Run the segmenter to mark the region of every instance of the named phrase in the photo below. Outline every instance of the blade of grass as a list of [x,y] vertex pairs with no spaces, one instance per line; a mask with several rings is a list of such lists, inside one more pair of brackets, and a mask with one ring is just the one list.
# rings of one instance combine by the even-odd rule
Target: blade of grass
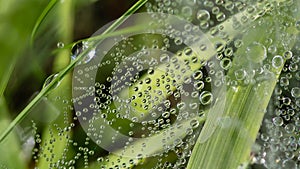
[[[67,73],[71,71],[74,67],[87,53],[86,49],[73,61],[64,69],[62,71],[58,73],[57,77],[49,83],[46,87],[42,89],[40,93],[26,106],[10,124],[5,131],[1,134],[0,138],[0,142],[2,142],[5,138],[11,131],[20,121],[26,117],[30,109],[44,96],[61,80]],[[112,31],[117,28],[120,24],[124,22],[128,16],[128,15],[132,14],[148,1],[149,0],[140,0],[134,5],[126,12],[103,33],[104,34],[108,33]]]
[[51,0],[41,14],[36,22],[32,32],[31,35],[30,43],[32,47],[34,39],[39,28],[41,24],[46,17],[47,15],[55,5],[58,1],[59,0]]

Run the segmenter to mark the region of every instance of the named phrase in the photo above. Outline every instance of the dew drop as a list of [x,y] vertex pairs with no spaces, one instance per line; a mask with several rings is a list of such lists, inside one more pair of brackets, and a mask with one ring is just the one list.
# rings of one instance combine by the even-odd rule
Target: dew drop
[[220,42],[217,42],[215,45],[215,49],[216,49],[218,53],[220,53],[224,51],[226,46],[224,46],[226,45]]
[[208,21],[210,19],[210,15],[208,11],[206,10],[199,10],[197,13],[197,19],[201,21]]
[[222,69],[227,70],[230,68],[231,68],[232,64],[231,60],[228,58],[223,58],[220,63]]
[[203,91],[200,95],[199,98],[200,102],[204,105],[207,105],[211,103],[213,99],[213,95],[211,93],[207,91]]
[[199,121],[195,119],[193,119],[192,121],[191,119],[190,125],[193,129],[198,127],[199,125]]
[[294,98],[299,98],[300,96],[300,88],[298,87],[294,87],[293,89],[292,87],[291,94]]
[[290,51],[286,51],[284,54],[284,58],[287,60],[292,58],[293,57],[293,53]]
[[225,20],[226,18],[225,14],[221,12],[217,14],[216,17],[217,21],[221,22]]
[[58,42],[57,44],[57,48],[63,48],[64,47],[64,43],[62,42]]
[[168,63],[169,61],[169,55],[167,54],[162,54],[160,57],[160,62],[164,62],[163,63],[165,62]]
[[182,11],[183,16],[188,17],[192,16],[193,12],[192,8],[188,6],[184,6],[186,7],[183,7],[181,13]]
[[[48,77],[47,78],[44,83],[43,86],[43,88],[47,87],[51,82],[57,78],[58,74],[53,74]],[[57,82],[56,83],[53,88],[57,88],[55,87],[59,86],[60,82],[59,81]]]
[[289,79],[285,77],[281,77],[280,80],[280,85],[283,86],[288,86],[289,84]]
[[75,46],[74,44],[71,50],[71,60],[75,60],[78,56],[83,50],[84,49],[83,44],[82,42],[78,42],[80,43],[76,43]]
[[288,133],[293,133],[295,130],[295,126],[294,125],[290,123],[289,125],[288,123],[285,127],[285,131]]
[[291,63],[288,68],[290,70],[288,71],[295,72],[298,70],[298,65],[295,63]]
[[243,69],[238,69],[240,70],[235,71],[235,76],[237,80],[243,80],[246,76],[246,71]]
[[196,80],[198,80],[202,78],[203,76],[203,74],[201,70],[198,70],[193,73],[193,78]]
[[272,62],[272,66],[277,69],[280,68],[284,63],[284,61],[282,57],[283,56],[277,55],[273,57]]
[[271,120],[273,120],[273,124],[276,126],[280,126],[283,125],[283,119],[280,117],[275,117]]
[[255,63],[261,63],[267,56],[266,47],[261,44],[257,42],[254,42],[248,46],[246,50],[246,52],[248,60],[249,60]]
[[[79,42],[74,45],[73,46],[71,50],[71,60],[75,60],[82,52],[88,48],[88,43],[86,42]],[[91,59],[95,57],[96,54],[96,50],[95,49],[91,49],[86,55],[83,60],[84,63],[88,63]]]

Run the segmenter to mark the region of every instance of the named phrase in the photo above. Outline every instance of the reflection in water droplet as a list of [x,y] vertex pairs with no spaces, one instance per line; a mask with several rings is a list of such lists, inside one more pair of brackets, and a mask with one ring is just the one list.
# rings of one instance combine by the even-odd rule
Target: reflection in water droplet
[[75,60],[79,54],[83,51],[83,43],[81,42],[76,43],[72,48],[71,51],[71,60]]
[[[84,50],[88,49],[88,43],[86,42],[79,42],[77,43],[72,47],[71,52],[71,60],[75,60]],[[86,56],[85,56],[83,60],[85,64],[86,63],[89,62],[95,55],[96,54],[96,50],[95,49],[91,49]]]

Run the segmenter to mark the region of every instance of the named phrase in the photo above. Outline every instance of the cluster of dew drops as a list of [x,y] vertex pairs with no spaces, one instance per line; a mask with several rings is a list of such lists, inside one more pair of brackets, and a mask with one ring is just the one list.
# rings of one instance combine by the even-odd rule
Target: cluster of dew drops
[[[243,45],[243,41],[237,38],[227,45],[221,42],[215,42],[216,57],[217,63],[208,61],[203,63],[196,59],[202,67],[189,78],[183,78],[185,86],[179,87],[174,84],[174,80],[168,76],[168,72],[161,74],[159,78],[146,78],[141,81],[137,80],[147,75],[150,77],[154,74],[159,63],[175,60],[169,57],[167,52],[155,60],[147,60],[143,62],[133,58],[128,60],[124,59],[130,52],[142,50],[141,54],[147,56],[147,51],[143,53],[143,49],[159,49],[165,52],[173,47],[185,49],[180,52],[176,51],[178,56],[189,54],[191,49],[183,45],[182,38],[161,36],[157,38],[144,36],[141,41],[153,40],[148,44],[142,45],[134,41],[140,37],[131,37],[120,42],[114,47],[114,51],[106,53],[114,60],[105,60],[99,65],[77,70],[80,77],[73,77],[80,82],[83,78],[90,79],[89,72],[97,69],[110,70],[110,75],[103,80],[96,81],[94,86],[84,89],[87,94],[81,97],[88,97],[92,92],[96,95],[94,102],[81,110],[74,110],[73,104],[85,104],[75,99],[69,101],[59,97],[52,101],[64,103],[64,124],[52,124],[49,130],[50,138],[42,140],[42,135],[33,121],[33,127],[35,131],[35,146],[32,152],[34,160],[37,164],[43,159],[49,162],[49,168],[67,168],[71,169],[81,165],[86,168],[95,165],[106,169],[108,164],[117,168],[126,168],[135,165],[146,168],[182,168],[186,166],[194,145],[201,130],[202,125],[196,120],[191,121],[190,126],[186,132],[186,137],[175,141],[174,146],[168,147],[161,153],[146,160],[140,160],[144,157],[142,153],[135,158],[128,159],[121,157],[116,159],[110,158],[110,152],[98,146],[105,139],[104,126],[97,124],[97,119],[103,119],[108,125],[113,127],[116,131],[129,137],[146,138],[158,133],[162,130],[170,127],[177,118],[185,118],[185,114],[179,116],[180,110],[189,106],[189,110],[204,108],[212,103],[214,98],[210,90],[212,85],[219,86],[223,83],[230,86],[237,85],[238,81],[244,80],[245,84],[249,72],[242,70],[236,70],[234,79],[223,79],[228,70],[232,67],[232,61],[234,57],[234,52]],[[252,43],[250,47],[259,49],[266,55],[270,53],[274,55],[268,66],[278,69],[284,64],[284,68],[280,76],[268,108],[257,142],[261,147],[253,158],[253,162],[265,165],[270,168],[278,166],[296,166],[300,160],[299,150],[300,142],[299,132],[300,122],[299,108],[300,104],[300,90],[299,86],[300,76],[299,66],[300,60],[300,52],[294,51],[287,51],[281,54],[276,54],[276,47],[271,43],[267,46],[257,43]],[[226,32],[222,32],[223,27],[218,25],[238,12],[246,10],[251,15],[256,12],[255,8],[243,1],[203,0],[156,0],[152,3],[148,2],[145,6],[148,12],[163,12],[180,16],[196,25],[202,31],[221,38],[227,40]],[[127,113],[119,113],[128,109],[128,104],[132,104],[139,109],[156,109],[149,115],[145,113],[137,117],[133,114],[126,117]],[[120,93],[125,87],[123,86],[133,86],[133,91],[138,95],[132,95],[129,100],[114,98],[113,92]],[[121,74],[123,70],[114,68],[122,58],[130,72],[140,72],[129,79],[125,76],[113,76]],[[55,144],[64,140],[65,147],[59,160],[55,152]],[[161,105],[156,105],[156,96],[166,94],[170,96]],[[85,49],[82,44],[73,49],[72,60]],[[88,123],[88,129],[84,132],[78,121],[79,117]],[[183,95],[198,99],[199,103],[182,100]],[[214,72],[213,64],[219,64],[224,72]],[[252,58],[251,49],[249,49],[248,55],[252,63],[264,58]],[[95,53],[100,52],[96,49],[87,54],[89,61]],[[194,116],[203,116],[203,110],[198,110]],[[98,109],[106,113],[88,112],[93,109]],[[211,76],[219,77],[221,79],[213,82]],[[117,138],[111,137],[112,143],[117,142]],[[74,118],[67,113],[74,111]],[[118,105],[111,104],[119,99]],[[263,65],[256,70],[267,68]],[[247,22],[247,16],[241,20]],[[190,87],[197,92],[190,92]],[[141,83],[134,87],[135,82]],[[143,117],[150,120],[143,121]],[[300,28],[300,23],[295,23]],[[101,76],[101,71],[96,75]],[[175,90],[176,86],[181,90]],[[89,118],[90,114],[95,118]],[[83,136],[77,133],[85,133]],[[82,141],[77,138],[84,138]],[[207,71],[205,67],[210,67]],[[79,86],[77,90],[82,90]],[[195,105],[200,104],[200,108]],[[159,43],[162,39],[163,44]]]
[[[296,45],[295,51],[286,53],[287,60],[284,64],[284,66],[278,80],[270,102],[267,109],[260,133],[257,139],[257,142],[261,147],[259,151],[253,159],[257,163],[264,165],[267,168],[298,168],[300,160],[299,148],[300,144],[300,111],[300,72],[299,68],[300,64],[299,46]],[[276,59],[277,55],[273,58]]]

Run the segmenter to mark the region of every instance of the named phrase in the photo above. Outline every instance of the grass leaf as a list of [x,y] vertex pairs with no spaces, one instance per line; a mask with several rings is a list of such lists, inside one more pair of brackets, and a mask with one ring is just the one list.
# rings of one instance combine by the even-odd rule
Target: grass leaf
[[33,44],[33,42],[37,32],[41,24],[46,17],[47,15],[55,5],[58,1],[59,0],[51,0],[44,10],[43,11],[36,22],[31,34],[31,38],[30,42],[32,46]]

